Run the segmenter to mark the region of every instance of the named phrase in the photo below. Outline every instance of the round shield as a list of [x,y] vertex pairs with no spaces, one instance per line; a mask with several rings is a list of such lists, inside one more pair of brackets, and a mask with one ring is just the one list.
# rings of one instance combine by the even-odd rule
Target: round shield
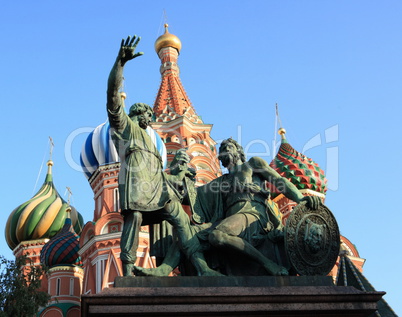
[[292,266],[299,275],[327,275],[335,265],[339,253],[340,245],[340,238],[339,229],[335,218],[331,212],[326,206],[322,205],[317,209],[313,210],[307,207],[305,203],[301,203],[295,207],[287,220],[285,228],[285,246],[287,255]]

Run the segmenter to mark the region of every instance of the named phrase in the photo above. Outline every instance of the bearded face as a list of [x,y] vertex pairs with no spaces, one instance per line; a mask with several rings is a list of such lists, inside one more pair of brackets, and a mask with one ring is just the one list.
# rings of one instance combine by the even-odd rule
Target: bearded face
[[146,129],[151,121],[152,121],[152,115],[153,115],[151,111],[146,111],[145,113],[138,115],[137,116],[138,124],[142,129]]
[[232,143],[226,143],[220,150],[220,152],[218,158],[221,162],[224,167],[227,168],[236,164],[236,162],[240,159],[240,155],[237,150],[236,146]]

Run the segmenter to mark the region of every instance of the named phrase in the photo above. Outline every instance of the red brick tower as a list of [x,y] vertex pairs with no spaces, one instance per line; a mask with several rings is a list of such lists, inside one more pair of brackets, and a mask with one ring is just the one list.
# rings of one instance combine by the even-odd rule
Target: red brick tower
[[165,33],[156,40],[155,45],[155,49],[161,61],[160,73],[162,77],[160,87],[154,105],[154,109],[156,120],[152,125],[164,141],[167,149],[168,159],[168,163],[172,160],[177,150],[185,147],[191,158],[191,164],[197,171],[197,185],[201,185],[209,182],[221,174],[220,167],[215,147],[216,143],[210,136],[210,132],[212,128],[212,124],[205,124],[197,114],[184,89],[179,76],[179,67],[177,63],[178,58],[181,48],[181,43],[178,37],[168,32],[168,25],[165,23]]
[[[168,32],[168,25],[165,23],[165,33],[158,38],[155,42],[155,50],[161,61],[160,71],[161,75],[161,82],[154,105],[155,121],[151,124],[153,129],[159,134],[166,146],[168,166],[179,149],[185,148],[190,157],[190,161],[189,165],[197,171],[196,180],[196,187],[205,184],[221,175],[221,171],[215,146],[216,142],[211,138],[210,133],[212,128],[212,124],[205,124],[197,114],[181,82],[179,75],[180,71],[177,63],[182,44],[178,37]],[[165,221],[158,225],[150,226],[151,240],[155,241],[160,240],[157,247],[151,246],[152,253],[158,260],[165,256],[172,234],[171,226]],[[191,213],[188,206],[183,206],[188,213]]]
[[108,164],[99,166],[89,179],[89,183],[94,193],[94,204],[95,202],[93,221],[87,222],[85,225],[80,238],[80,248],[79,253],[83,261],[84,275],[83,293],[98,293],[104,288],[109,286],[113,282],[115,277],[121,275],[121,265],[119,260],[120,248],[120,239],[122,224],[123,221],[119,211],[118,203],[117,178],[120,166],[119,162],[111,162]]

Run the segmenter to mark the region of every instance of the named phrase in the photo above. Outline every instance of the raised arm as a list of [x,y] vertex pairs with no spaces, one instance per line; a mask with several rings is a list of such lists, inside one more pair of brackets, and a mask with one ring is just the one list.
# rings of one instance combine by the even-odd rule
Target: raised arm
[[134,35],[132,39],[129,35],[126,40],[122,40],[120,48],[118,55],[109,75],[108,81],[107,94],[107,107],[110,119],[112,119],[111,125],[113,123],[117,124],[117,122],[113,122],[115,118],[110,118],[110,116],[119,111],[123,104],[119,91],[122,85],[123,79],[123,72],[124,66],[126,62],[139,56],[143,55],[143,52],[135,53],[135,50],[141,38]]
[[287,179],[281,176],[272,168],[269,165],[266,161],[258,157],[252,157],[247,163],[253,168],[253,172],[260,175],[263,179],[275,185],[275,187],[289,199],[298,203],[306,200],[308,208],[317,209],[321,201],[318,197],[312,196],[304,196],[296,187],[296,186]]
[[272,168],[269,165],[266,161],[259,157],[253,157],[247,162],[252,168],[254,173],[259,175],[262,179],[271,183],[281,192],[288,198],[298,203],[302,200],[304,196],[301,193],[290,181],[285,178],[281,176]]

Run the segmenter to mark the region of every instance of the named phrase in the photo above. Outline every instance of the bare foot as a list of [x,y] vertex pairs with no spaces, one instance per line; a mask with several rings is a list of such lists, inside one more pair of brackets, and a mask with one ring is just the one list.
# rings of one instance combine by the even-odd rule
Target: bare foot
[[289,275],[289,274],[288,270],[284,267],[273,262],[264,266],[264,267],[269,274],[275,276],[285,276]]
[[159,276],[159,277],[163,276],[167,276],[172,272],[172,268],[169,266],[163,264],[156,268],[146,268],[135,266],[133,267],[133,271],[136,276]]
[[202,270],[202,272],[199,272],[198,276],[225,276],[225,275],[217,271],[213,270],[209,268],[207,269]]
[[273,275],[280,276],[288,276],[289,274],[288,270],[284,267],[282,267],[280,266],[278,271]]

